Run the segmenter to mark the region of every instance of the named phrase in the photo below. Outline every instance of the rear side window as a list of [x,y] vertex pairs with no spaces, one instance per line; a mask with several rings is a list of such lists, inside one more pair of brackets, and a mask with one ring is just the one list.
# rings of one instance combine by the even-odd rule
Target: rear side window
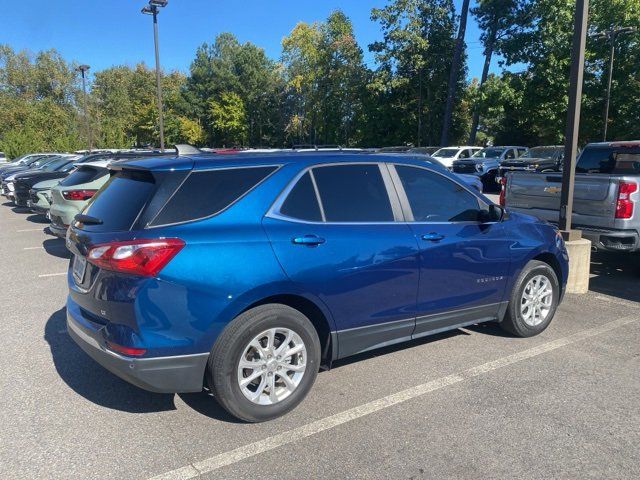
[[152,226],[172,224],[194,220],[211,216],[225,209],[245,194],[278,168],[270,165],[269,167],[234,168],[205,171],[193,171],[187,178],[152,222]]
[[155,192],[156,186],[154,178],[149,172],[124,170],[114,175],[107,183],[93,198],[83,213],[101,220],[103,224],[97,225],[86,225],[82,228],[91,231],[121,231],[130,229],[140,213]]
[[577,173],[626,174],[636,174],[640,173],[640,148],[636,147],[631,148],[627,147],[606,147],[604,148],[586,148],[582,153],[577,163],[576,170]]
[[341,165],[317,167],[312,170],[318,189],[325,216],[327,222],[391,222],[395,220],[385,185],[378,165],[366,165]]
[[280,213],[286,216],[298,219],[310,221],[322,221],[322,217],[320,208],[309,171],[301,177],[292,189],[280,209]]
[[90,183],[101,177],[109,174],[108,169],[99,167],[82,166],[59,183],[60,186],[72,186]]
[[415,222],[448,222],[477,221],[480,207],[478,199],[458,184],[441,175],[420,168],[397,165],[395,167],[404,188]]

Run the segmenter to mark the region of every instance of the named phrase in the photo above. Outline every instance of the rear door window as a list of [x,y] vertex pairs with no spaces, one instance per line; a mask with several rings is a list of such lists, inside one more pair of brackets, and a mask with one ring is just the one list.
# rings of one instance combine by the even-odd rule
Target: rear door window
[[152,226],[180,223],[208,217],[216,214],[227,208],[277,169],[274,165],[264,167],[232,168],[203,171],[193,171],[186,179],[151,223]]
[[390,201],[379,166],[375,164],[358,164],[356,165],[340,165],[316,167],[312,170],[317,186],[325,216],[327,222],[394,222],[394,216]]

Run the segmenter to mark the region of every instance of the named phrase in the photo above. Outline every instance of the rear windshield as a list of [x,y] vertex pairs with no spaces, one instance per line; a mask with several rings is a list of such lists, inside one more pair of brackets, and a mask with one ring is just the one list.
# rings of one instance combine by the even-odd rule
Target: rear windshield
[[103,224],[97,225],[86,225],[82,228],[92,231],[118,231],[129,230],[155,191],[155,180],[149,172],[125,170],[113,175],[106,184],[93,198],[83,213],[101,220]]
[[576,173],[624,174],[640,174],[640,147],[616,147],[608,146],[606,147],[588,147],[582,153],[577,163],[576,169]]
[[165,206],[150,224],[155,226],[179,223],[194,220],[211,216],[225,209],[254,187],[274,171],[277,167],[269,166],[265,167],[233,168],[204,171],[195,171],[190,174]]
[[63,180],[61,181],[59,185],[64,186],[72,186],[90,183],[103,176],[108,175],[109,172],[107,168],[88,166],[82,166]]

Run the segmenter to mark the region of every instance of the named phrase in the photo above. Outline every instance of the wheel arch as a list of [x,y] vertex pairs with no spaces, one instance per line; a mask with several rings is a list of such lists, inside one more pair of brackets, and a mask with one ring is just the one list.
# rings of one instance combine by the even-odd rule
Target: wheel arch
[[327,313],[318,305],[313,301],[304,296],[295,294],[277,294],[257,300],[242,311],[246,311],[265,304],[280,304],[288,306],[297,310],[308,318],[315,328],[321,343],[321,368],[330,370],[332,361],[337,357],[337,337],[335,334],[335,329],[331,327],[331,322]]
[[536,260],[545,263],[551,267],[556,275],[558,282],[560,290],[561,297],[563,293],[563,272],[560,263],[554,254],[550,252],[543,252],[533,257],[531,260]]

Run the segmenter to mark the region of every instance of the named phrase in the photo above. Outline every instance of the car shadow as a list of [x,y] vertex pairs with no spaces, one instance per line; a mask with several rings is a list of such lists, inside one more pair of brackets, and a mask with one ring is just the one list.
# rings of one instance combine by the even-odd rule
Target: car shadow
[[7,201],[1,204],[2,206],[13,207],[15,203]]
[[206,391],[196,393],[182,393],[178,395],[183,402],[195,411],[204,416],[223,422],[240,424],[247,423],[234,417],[221,407],[213,395]]
[[33,223],[42,224],[50,224],[50,222],[44,215],[38,214],[33,214],[27,217],[26,216],[26,220]]
[[473,332],[492,336],[508,338],[516,338],[516,336],[504,330],[500,327],[498,323],[493,321],[481,323],[466,327],[464,328]]
[[636,254],[631,254],[608,252],[592,252],[590,271],[591,275],[589,287],[590,291],[592,291],[627,300],[636,302],[640,302],[640,289],[637,287],[640,282],[640,255]]
[[16,206],[14,204],[10,204],[14,206],[11,207],[12,212],[20,214],[27,214],[31,213],[31,211],[28,207]]
[[75,392],[95,404],[111,409],[132,413],[148,413],[175,410],[174,394],[159,394],[145,391],[127,383],[109,372],[84,353],[75,343],[67,333],[66,324],[66,308],[62,308],[50,316],[45,326],[44,337],[49,345],[54,365],[62,380]]
[[63,239],[55,238],[51,238],[43,241],[43,246],[46,252],[51,255],[59,258],[63,258],[67,259],[71,258],[71,253],[66,247],[65,241]]

